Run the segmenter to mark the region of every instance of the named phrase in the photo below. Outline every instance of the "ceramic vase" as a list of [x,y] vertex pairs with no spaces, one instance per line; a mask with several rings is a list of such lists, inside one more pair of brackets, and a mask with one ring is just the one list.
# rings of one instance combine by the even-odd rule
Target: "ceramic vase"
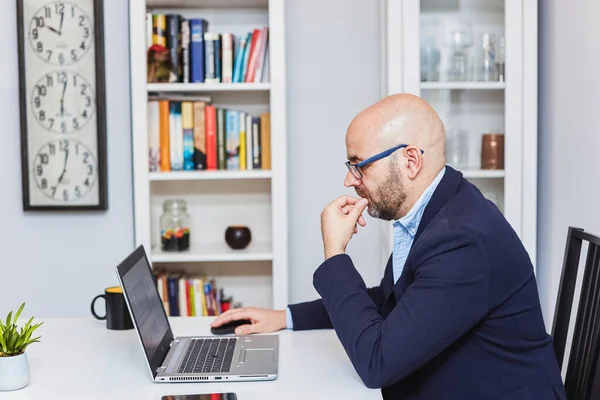
[[21,355],[6,357],[0,357],[0,391],[10,391],[20,389],[28,385],[30,378],[30,373],[27,353],[19,354]]

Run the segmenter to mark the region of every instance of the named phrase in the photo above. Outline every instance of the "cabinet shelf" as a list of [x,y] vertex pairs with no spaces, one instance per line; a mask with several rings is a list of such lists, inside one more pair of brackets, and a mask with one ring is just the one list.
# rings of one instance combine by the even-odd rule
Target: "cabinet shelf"
[[263,92],[271,90],[271,84],[267,82],[265,83],[151,83],[147,84],[147,91],[150,93],[192,93],[225,92]]
[[267,261],[273,260],[272,244],[268,243],[251,243],[246,249],[238,250],[233,250],[224,243],[216,243],[212,244],[208,243],[200,244],[196,244],[192,243],[189,250],[180,252],[167,252],[157,249],[152,251],[152,261],[155,263],[175,263],[204,262]]
[[251,179],[270,179],[272,176],[272,170],[262,170],[230,171],[224,170],[220,171],[183,171],[161,172],[153,172],[149,173],[149,181],[189,181],[212,180],[228,180]]
[[505,82],[421,82],[419,87],[423,90],[501,90],[505,89]]
[[468,179],[479,178],[505,178],[505,170],[464,170],[462,171],[464,178]]
[[165,8],[213,8],[222,9],[239,8],[243,9],[252,8],[267,8],[269,4],[268,0],[147,0],[146,4],[148,7]]

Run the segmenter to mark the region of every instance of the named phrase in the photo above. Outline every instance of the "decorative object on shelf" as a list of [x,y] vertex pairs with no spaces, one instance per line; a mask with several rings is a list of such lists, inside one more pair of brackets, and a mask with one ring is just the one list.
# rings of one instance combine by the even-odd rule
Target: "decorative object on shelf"
[[50,0],[17,0],[18,45],[21,141],[21,167],[24,210],[64,210],[107,209],[107,194],[104,47],[103,10],[103,0],[72,0],[65,2]]
[[481,81],[497,81],[498,79],[496,64],[496,34],[487,32],[480,35],[480,44],[478,66],[478,75],[477,79]]
[[225,236],[225,240],[228,245],[233,249],[237,250],[246,248],[250,243],[252,238],[250,229],[245,226],[230,226],[226,229]]
[[[134,328],[130,313],[127,306],[121,286],[113,286],[105,289],[104,294],[97,295],[91,302],[91,312],[94,317],[99,320],[105,320],[107,329],[112,330],[128,330]],[[98,298],[103,298],[105,301],[105,316],[99,316],[95,311],[95,303]]]
[[183,200],[168,200],[163,203],[163,213],[160,218],[161,240],[161,249],[164,251],[182,251],[189,250],[190,242],[190,228],[189,230],[190,217],[187,211],[187,203]]
[[148,49],[147,56],[147,79],[148,83],[172,83],[177,81],[177,76],[174,71],[169,49],[164,46],[158,44],[154,44]]
[[498,81],[503,82],[505,81],[505,50],[506,52],[505,45],[505,39],[504,35],[501,35],[498,42],[498,46],[496,56],[496,65],[497,75]]
[[466,81],[470,79],[469,69],[468,54],[467,49],[471,47],[473,42],[472,35],[472,27],[471,23],[460,19],[453,19],[448,21],[444,25],[444,45],[449,49],[450,53],[448,62],[447,77],[448,81]]
[[482,135],[481,162],[481,169],[504,169],[504,133],[488,133]]
[[31,338],[33,333],[42,323],[32,325],[33,317],[19,330],[17,325],[17,321],[26,303],[22,303],[20,307],[15,314],[11,311],[6,318],[0,319],[0,391],[8,391],[20,389],[28,385],[30,380],[30,370],[26,349],[31,343],[39,342],[40,336]]
[[429,36],[424,39],[420,49],[420,59],[421,81],[424,82],[432,82],[439,81],[440,51],[435,45],[434,37]]
[[469,154],[468,149],[469,149],[468,132],[462,129],[448,129],[446,132],[446,155],[447,163],[458,169],[463,169],[468,167]]

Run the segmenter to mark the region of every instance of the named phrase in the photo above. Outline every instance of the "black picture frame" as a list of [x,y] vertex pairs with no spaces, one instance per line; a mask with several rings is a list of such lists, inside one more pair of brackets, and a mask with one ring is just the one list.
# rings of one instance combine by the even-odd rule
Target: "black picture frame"
[[[28,151],[27,92],[25,68],[25,49],[27,38],[24,32],[24,0],[17,0],[17,24],[18,58],[20,119],[21,172],[22,178],[22,205],[24,211],[73,211],[96,210],[108,210],[107,144],[105,69],[104,28],[104,0],[93,0],[94,6],[94,26],[95,78],[97,140],[98,204],[92,205],[32,205],[30,201],[29,182],[30,176]],[[77,4],[77,0],[68,0],[68,2]]]

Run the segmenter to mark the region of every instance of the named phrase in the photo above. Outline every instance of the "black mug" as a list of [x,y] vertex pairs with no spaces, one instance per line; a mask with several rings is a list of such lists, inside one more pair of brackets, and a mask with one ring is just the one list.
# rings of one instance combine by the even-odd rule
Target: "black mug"
[[[133,329],[133,324],[124,296],[121,286],[114,286],[105,289],[105,293],[97,296],[92,300],[91,307],[91,312],[94,317],[99,320],[106,320],[108,329],[115,330],[122,330]],[[94,309],[95,301],[100,298],[104,298],[106,306],[106,314],[102,317],[97,314]]]

